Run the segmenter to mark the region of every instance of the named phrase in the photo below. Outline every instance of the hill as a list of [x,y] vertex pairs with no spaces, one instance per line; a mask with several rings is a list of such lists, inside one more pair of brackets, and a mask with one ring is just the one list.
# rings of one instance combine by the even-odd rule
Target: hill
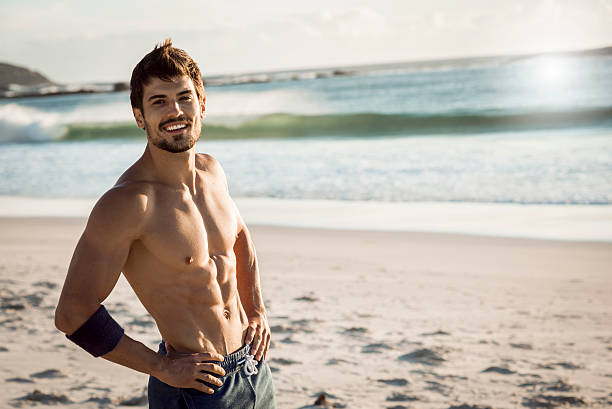
[[4,63],[0,63],[0,90],[8,90],[10,84],[14,84],[22,86],[30,86],[51,85],[54,83],[44,76],[37,72],[32,71],[26,68]]

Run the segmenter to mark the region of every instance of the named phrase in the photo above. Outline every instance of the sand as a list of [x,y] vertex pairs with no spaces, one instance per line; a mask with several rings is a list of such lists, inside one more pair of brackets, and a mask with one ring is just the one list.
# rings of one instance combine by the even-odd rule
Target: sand
[[[427,233],[353,231],[251,226],[259,256],[265,297],[274,337],[269,362],[273,370],[279,408],[309,408],[321,393],[327,393],[327,407],[368,408],[448,408],[583,407],[602,408],[612,406],[612,243],[553,241]],[[86,220],[80,218],[0,218],[0,407],[104,408],[122,406],[146,407],[146,376],[91,356],[66,340],[53,326],[53,314],[70,257]],[[123,278],[105,304],[130,335],[154,348],[160,339],[155,327]]]

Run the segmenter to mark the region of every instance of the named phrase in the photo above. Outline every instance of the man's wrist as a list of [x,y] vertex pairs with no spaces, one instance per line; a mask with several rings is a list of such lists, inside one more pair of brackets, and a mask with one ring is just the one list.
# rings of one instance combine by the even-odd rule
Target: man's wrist
[[263,311],[255,311],[248,313],[247,314],[248,319],[251,320],[256,318],[260,318],[267,319],[267,316],[265,310]]
[[157,358],[155,359],[151,368],[150,375],[154,377],[159,379],[163,379],[167,373],[168,369],[169,359],[165,356],[160,354],[156,354]]

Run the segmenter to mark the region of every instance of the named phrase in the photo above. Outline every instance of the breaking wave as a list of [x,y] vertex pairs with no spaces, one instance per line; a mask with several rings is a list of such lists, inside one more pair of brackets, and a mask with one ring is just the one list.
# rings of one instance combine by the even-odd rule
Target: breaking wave
[[[537,129],[559,129],[581,127],[612,127],[612,107],[577,111],[548,111],[517,114],[468,114],[422,115],[369,113],[306,115],[281,113],[264,115],[248,119],[233,125],[205,121],[203,138],[212,139],[283,138],[308,137],[352,137],[407,136],[442,134],[467,134]],[[14,105],[5,105],[0,112],[0,143],[22,142],[26,143],[143,137],[144,133],[133,122],[81,123],[63,123],[60,114],[42,112]]]

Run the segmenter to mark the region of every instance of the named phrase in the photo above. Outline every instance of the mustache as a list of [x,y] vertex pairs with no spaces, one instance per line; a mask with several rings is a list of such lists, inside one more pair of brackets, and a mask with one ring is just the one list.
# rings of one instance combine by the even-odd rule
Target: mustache
[[179,121],[184,122],[185,122],[189,125],[191,125],[192,121],[183,116],[178,116],[180,117],[173,118],[165,121],[161,123],[160,124],[159,126],[160,128],[168,124]]

